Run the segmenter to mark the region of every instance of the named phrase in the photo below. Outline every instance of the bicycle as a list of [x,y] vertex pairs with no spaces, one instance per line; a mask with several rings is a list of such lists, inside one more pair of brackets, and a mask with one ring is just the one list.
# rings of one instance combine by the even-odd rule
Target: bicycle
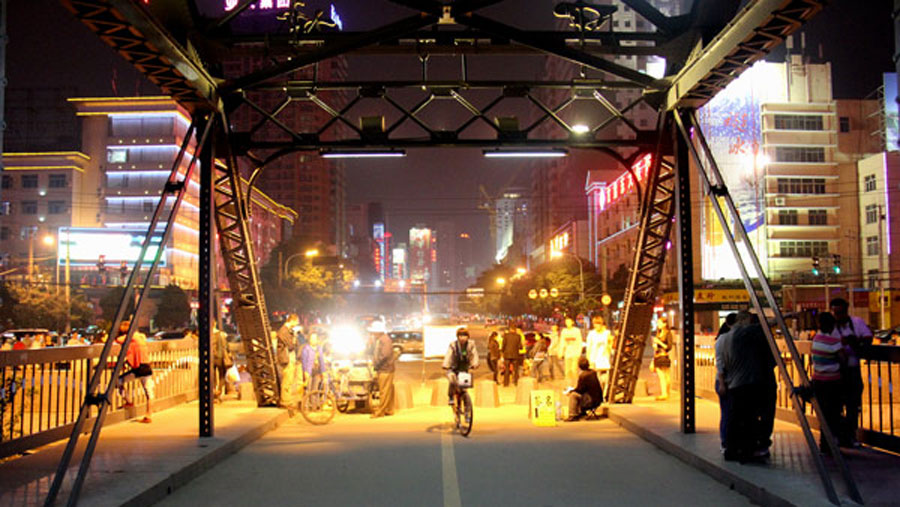
[[[306,390],[301,399],[300,408],[302,416],[312,425],[323,425],[329,423],[333,418],[337,410],[344,414],[350,409],[351,403],[358,408],[362,403],[370,409],[380,401],[377,383],[365,377],[369,380],[356,378],[351,370],[353,365],[342,365],[335,368],[334,374],[325,374],[318,388]],[[334,375],[339,376],[339,386],[335,382]],[[369,371],[367,365],[362,369]]]
[[454,393],[454,400],[453,407],[456,429],[464,436],[468,436],[472,430],[473,420],[473,407],[472,400],[468,392],[472,385],[472,378],[469,372],[461,371],[457,373],[457,386]]

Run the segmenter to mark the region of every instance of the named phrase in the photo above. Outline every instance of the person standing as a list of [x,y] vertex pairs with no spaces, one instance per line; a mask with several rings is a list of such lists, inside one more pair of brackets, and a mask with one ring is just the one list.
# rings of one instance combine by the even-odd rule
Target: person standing
[[841,373],[845,419],[845,430],[840,438],[842,445],[846,447],[860,447],[856,439],[862,400],[863,386],[860,363],[860,353],[863,346],[871,345],[874,335],[861,318],[849,316],[849,303],[840,297],[830,300],[830,308],[836,322],[834,331],[835,335],[841,338],[846,359],[846,364]]
[[[843,392],[841,374],[841,365],[846,362],[846,356],[842,346],[841,338],[834,333],[836,320],[830,312],[823,312],[818,315],[819,330],[813,338],[811,349],[811,356],[813,365],[812,384],[822,412],[819,417],[826,422],[833,435],[839,435],[842,425],[841,417]],[[822,452],[829,454],[830,450],[825,443],[824,434],[820,433],[820,448]]]
[[499,362],[501,358],[501,350],[497,331],[492,331],[488,339],[488,366],[492,372],[494,384],[498,383]]
[[572,317],[565,317],[565,327],[560,334],[560,339],[563,351],[565,370],[565,378],[568,386],[575,386],[579,376],[578,359],[581,357],[584,347],[582,334],[580,329],[574,326],[574,321]]
[[303,383],[308,391],[321,389],[323,384],[325,369],[325,361],[322,348],[320,344],[317,332],[310,332],[307,343],[301,347],[300,358],[300,366],[302,370],[303,379]]
[[610,365],[610,332],[606,326],[602,316],[597,315],[592,318],[592,329],[588,334],[586,340],[587,357],[591,368],[596,371],[600,378],[601,385],[606,387]]
[[651,371],[655,371],[659,380],[660,388],[660,394],[655,399],[659,401],[663,401],[668,399],[670,391],[670,371],[671,361],[669,353],[673,347],[673,337],[667,321],[664,317],[657,318],[657,333],[654,338],[653,342],[654,348],[654,356],[651,363]]
[[228,348],[227,339],[227,335],[224,331],[218,330],[214,323],[212,331],[213,347],[213,360],[215,376],[215,402],[221,402],[221,396],[233,391],[226,377],[227,370],[234,364],[232,355]]
[[719,399],[720,411],[720,421],[719,425],[720,441],[720,445],[723,452],[726,447],[726,435],[728,420],[731,410],[725,378],[724,363],[724,350],[729,344],[732,329],[736,326],[737,318],[737,313],[729,313],[720,327],[716,337],[714,346],[717,372],[715,383],[715,390]]
[[551,325],[548,337],[550,340],[550,344],[548,348],[548,354],[550,362],[550,375],[551,381],[555,380],[556,372],[558,372],[560,377],[564,379],[565,373],[563,368],[564,350],[561,343],[559,325],[555,323]]
[[[124,398],[124,408],[133,407],[132,391],[124,389],[126,383],[135,380],[139,381],[145,394],[147,402],[146,414],[139,422],[144,423],[150,423],[152,412],[151,402],[154,397],[154,387],[153,374],[145,335],[139,331],[135,330],[126,353],[126,364],[128,368],[117,380],[117,389],[120,396]],[[119,332],[116,342],[120,345],[124,344],[131,324],[128,320],[120,323]]]
[[287,317],[283,324],[276,333],[276,341],[277,345],[276,354],[279,380],[281,385],[281,405],[290,407],[293,394],[291,387],[293,376],[297,342],[294,329],[299,323],[299,318],[296,314],[290,313]]
[[509,378],[512,373],[513,376],[513,384],[517,385],[519,374],[519,366],[521,354],[520,350],[523,344],[523,336],[518,332],[514,323],[510,322],[507,331],[503,334],[502,341],[502,352],[504,361],[503,376],[504,387],[509,386]]
[[394,388],[393,381],[395,369],[395,358],[391,340],[385,331],[384,321],[376,320],[369,326],[369,333],[373,340],[373,363],[377,376],[380,402],[371,415],[372,418],[393,415],[394,407]]

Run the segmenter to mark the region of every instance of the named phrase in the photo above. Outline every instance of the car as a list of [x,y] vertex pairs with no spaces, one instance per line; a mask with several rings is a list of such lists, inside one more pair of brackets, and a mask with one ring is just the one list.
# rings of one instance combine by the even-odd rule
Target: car
[[423,336],[421,332],[417,331],[408,331],[394,330],[388,333],[393,345],[394,350],[400,354],[411,353],[423,354]]
[[170,330],[168,331],[160,331],[154,334],[151,338],[155,340],[175,340],[184,338],[187,334],[183,331]]

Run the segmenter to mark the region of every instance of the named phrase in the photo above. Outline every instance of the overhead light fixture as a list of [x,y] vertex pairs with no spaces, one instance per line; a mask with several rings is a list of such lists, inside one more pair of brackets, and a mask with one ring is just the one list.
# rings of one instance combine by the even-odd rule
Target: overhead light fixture
[[321,152],[321,158],[397,158],[406,156],[405,150],[326,150]]
[[572,125],[571,131],[577,134],[582,134],[586,133],[590,131],[590,129],[587,125],[583,124],[577,124],[573,126]]
[[483,150],[483,156],[491,158],[545,158],[564,157],[567,155],[567,151],[563,149],[537,149],[515,150],[508,150],[495,149],[491,150]]

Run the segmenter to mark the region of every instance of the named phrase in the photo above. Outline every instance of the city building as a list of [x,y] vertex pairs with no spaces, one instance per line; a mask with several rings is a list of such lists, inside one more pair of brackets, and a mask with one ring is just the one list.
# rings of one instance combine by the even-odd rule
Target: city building
[[494,220],[496,247],[494,261],[501,264],[506,258],[514,244],[521,245],[519,249],[524,246],[528,224],[528,200],[526,194],[527,189],[514,187],[505,190],[500,197],[495,200]]
[[[63,264],[66,257],[69,261],[73,283],[96,285],[119,285],[136,258],[166,180],[189,125],[188,114],[169,97],[69,98],[81,122],[81,152],[5,153],[4,160],[10,173],[3,176],[4,207],[9,213],[2,218],[0,233],[6,231],[6,239],[0,239],[0,250],[18,262],[37,237],[41,239],[41,248],[34,251],[38,257],[47,257],[45,265]],[[176,284],[187,289],[197,288],[199,172],[196,168],[158,270],[153,285]],[[270,251],[289,234],[297,213],[254,188],[250,201],[250,230],[255,254],[260,265],[267,263]],[[179,169],[184,172],[195,149],[192,143]],[[53,245],[43,240],[46,235],[58,236]],[[226,284],[223,271],[220,283]]]
[[43,152],[68,151],[77,149],[80,144],[80,133],[78,120],[72,113],[72,108],[67,99],[77,94],[77,86],[56,86],[54,87],[24,88],[10,87],[5,89],[5,129],[3,133],[3,151],[8,152]]
[[[295,210],[299,215],[293,231],[293,237],[323,244],[340,256],[349,255],[346,209],[346,186],[344,165],[340,160],[326,159],[314,152],[294,152],[276,159],[263,169],[258,182],[260,189],[277,201]],[[275,111],[278,122],[296,132],[315,133],[318,128],[332,120],[332,116],[307,97],[279,97],[272,93],[251,92],[246,95],[255,105],[267,111]],[[248,105],[237,109],[232,118],[236,131],[254,131],[252,137],[259,141],[283,141],[286,135],[282,127],[271,122],[260,123],[264,118]],[[295,72],[291,77],[299,82],[326,81],[341,81],[346,79],[347,66],[345,58],[334,58]],[[242,44],[233,51],[234,58],[227,61],[223,67],[226,78],[245,75],[264,66],[265,59],[251,55],[251,51],[259,48],[253,44]],[[317,93],[317,98],[335,107],[343,103],[342,92],[324,90]],[[246,21],[261,17],[261,22],[274,22],[274,13],[262,10],[249,14]],[[338,122],[321,135],[326,138],[334,131],[342,131],[345,127]]]
[[870,323],[880,329],[895,327],[900,321],[900,291],[895,290],[900,286],[900,238],[900,213],[892,201],[897,194],[895,189],[900,188],[900,151],[891,151],[872,155],[860,161],[858,186],[859,198],[859,237],[862,256],[861,260],[862,284],[869,291],[862,293],[867,296],[858,306],[868,305]]

